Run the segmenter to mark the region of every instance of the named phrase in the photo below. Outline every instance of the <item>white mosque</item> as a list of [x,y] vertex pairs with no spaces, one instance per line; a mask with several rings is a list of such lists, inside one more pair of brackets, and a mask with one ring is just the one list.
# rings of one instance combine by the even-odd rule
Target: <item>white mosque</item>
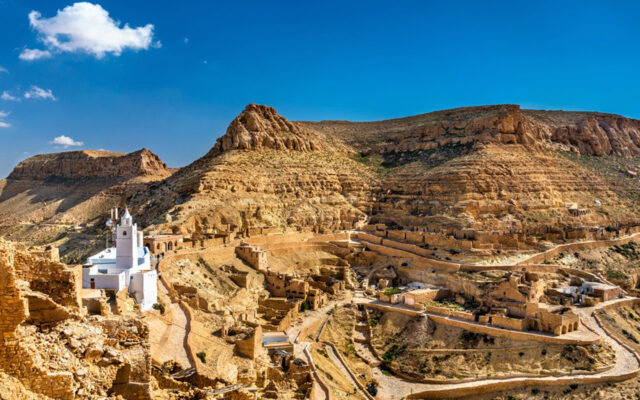
[[82,279],[84,288],[121,290],[127,287],[129,292],[140,306],[142,311],[148,311],[157,301],[157,271],[151,267],[149,249],[143,246],[143,233],[137,231],[137,225],[133,224],[131,216],[127,208],[121,219],[121,223],[116,227],[116,247],[110,247],[87,259],[87,264],[83,269]]

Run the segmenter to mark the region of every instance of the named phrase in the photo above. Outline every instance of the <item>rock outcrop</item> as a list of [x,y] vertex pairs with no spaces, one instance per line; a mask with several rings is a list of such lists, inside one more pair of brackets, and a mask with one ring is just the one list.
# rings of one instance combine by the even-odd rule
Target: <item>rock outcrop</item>
[[76,180],[91,178],[119,179],[140,176],[169,176],[170,172],[157,155],[146,149],[142,149],[128,154],[116,153],[105,151],[92,151],[82,150],[33,156],[19,163],[7,178],[11,180],[41,180],[58,178]]
[[575,151],[581,154],[631,156],[640,155],[640,121],[616,115],[599,113],[531,110],[521,110],[518,105],[496,105],[492,106],[471,107],[440,111],[411,117],[373,122],[355,123],[344,121],[298,122],[303,127],[338,136],[364,153],[394,153],[435,150],[449,146],[479,146],[491,144],[520,144],[532,149],[562,149]]
[[312,137],[311,132],[297,124],[291,122],[279,115],[274,108],[263,105],[249,104],[242,113],[233,120],[224,135],[218,139],[209,155],[214,156],[230,150],[260,150],[264,149],[291,150],[307,152],[318,150],[324,147],[319,141],[315,141]]

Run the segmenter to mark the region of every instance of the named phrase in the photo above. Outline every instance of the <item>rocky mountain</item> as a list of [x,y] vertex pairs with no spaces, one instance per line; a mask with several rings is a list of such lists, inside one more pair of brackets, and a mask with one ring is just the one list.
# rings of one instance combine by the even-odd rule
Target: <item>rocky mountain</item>
[[[377,122],[322,121],[318,122],[291,122],[269,106],[250,104],[236,117],[206,155],[174,173],[147,149],[127,155],[96,152],[75,152],[38,156],[23,161],[0,186],[0,224],[5,226],[2,233],[18,234],[17,230],[6,226],[20,224],[23,237],[29,237],[46,223],[80,223],[91,221],[116,203],[128,203],[150,230],[172,231],[194,236],[261,227],[292,227],[303,230],[328,231],[351,228],[367,222],[414,229],[449,232],[463,230],[536,233],[556,229],[574,229],[585,226],[637,223],[636,211],[638,207],[637,162],[640,152],[640,121],[603,113],[523,110],[515,104],[460,108]],[[578,207],[582,212],[573,214],[569,209]]]
[[[4,236],[12,239],[36,244],[47,243],[63,238],[64,242],[56,242],[64,248],[69,235],[77,238],[75,226],[83,225],[81,231],[89,232],[91,237],[101,228],[110,207],[123,205],[132,192],[144,189],[148,183],[164,179],[172,174],[173,170],[169,169],[155,154],[146,149],[126,154],[103,151],[75,151],[33,156],[19,163],[7,178],[0,181],[0,233]],[[78,240],[89,249],[93,248],[93,240]]]
[[29,158],[19,163],[7,178],[11,180],[37,180],[66,179],[74,180],[88,178],[105,178],[111,180],[125,179],[143,176],[166,176],[170,173],[166,166],[157,155],[146,149],[142,149],[128,154],[116,153],[105,151],[90,151],[86,150],[38,155]]
[[640,122],[617,115],[589,112],[544,111],[540,110],[521,110],[518,105],[493,105],[489,106],[470,107],[440,111],[404,118],[373,122],[363,122],[329,121],[296,123],[304,127],[339,137],[348,144],[366,153],[400,153],[409,151],[434,150],[448,146],[471,145],[478,147],[490,144],[520,144],[532,149],[561,149],[599,156],[605,155],[634,156],[640,154]]
[[[547,226],[610,223],[614,214],[617,222],[631,223],[637,199],[634,177],[622,164],[637,168],[636,158],[640,153],[640,122],[619,116],[599,113],[524,110],[516,105],[498,105],[447,110],[411,117],[377,122],[355,123],[341,121],[301,122],[302,126],[335,136],[359,151],[364,162],[378,165],[385,170],[380,176],[380,191],[371,213],[372,221],[411,228],[436,230],[470,228],[478,230],[545,230]],[[590,211],[587,217],[572,218],[565,209],[568,203],[576,203]]]
[[208,156],[214,156],[230,150],[260,150],[264,149],[291,150],[307,152],[327,148],[326,140],[313,140],[313,132],[280,116],[274,108],[268,106],[249,104],[242,113],[231,122],[225,134],[219,138]]
[[200,234],[217,231],[240,230],[257,227],[282,227],[293,226],[324,231],[349,228],[366,219],[366,214],[356,206],[366,199],[376,181],[374,172],[351,157],[355,153],[339,141],[287,120],[270,107],[251,104],[235,119],[210,152],[190,165],[181,169],[161,184],[151,185],[154,194],[136,193],[131,202],[147,220],[149,224],[169,226],[175,231]]

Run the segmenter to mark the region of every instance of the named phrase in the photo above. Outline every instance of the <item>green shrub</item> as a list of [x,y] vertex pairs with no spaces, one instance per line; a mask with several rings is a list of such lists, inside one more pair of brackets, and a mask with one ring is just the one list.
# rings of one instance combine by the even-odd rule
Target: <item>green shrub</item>
[[399,355],[403,354],[406,348],[406,345],[399,347],[398,346],[394,344],[392,347],[383,354],[382,358],[384,362],[389,363],[393,362]]
[[164,304],[160,303],[154,303],[152,307],[157,310],[162,314],[166,313],[165,312],[165,308]]
[[196,355],[200,360],[203,364],[206,364],[206,353],[203,351],[196,353]]
[[615,270],[609,270],[611,271],[607,271],[607,277],[608,279],[621,280],[626,280],[629,278],[626,274],[621,271]]
[[354,345],[349,341],[345,341],[345,349],[348,354],[354,354],[356,353]]
[[394,295],[395,294],[399,294],[400,292],[400,290],[396,288],[387,288],[384,290],[384,294],[388,296]]

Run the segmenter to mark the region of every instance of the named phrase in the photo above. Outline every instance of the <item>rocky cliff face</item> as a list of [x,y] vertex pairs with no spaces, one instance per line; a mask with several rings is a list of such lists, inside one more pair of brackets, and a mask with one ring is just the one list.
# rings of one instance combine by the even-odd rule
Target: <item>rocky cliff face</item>
[[521,110],[518,105],[497,105],[493,106],[471,107],[441,111],[405,118],[375,122],[355,123],[343,121],[299,122],[304,127],[338,136],[364,153],[394,153],[436,150],[442,147],[463,145],[478,146],[493,144],[520,144],[532,149],[564,149],[578,152],[582,154],[631,156],[640,154],[640,121],[630,119],[615,115],[598,113],[526,110]]
[[157,155],[146,149],[142,149],[128,154],[116,153],[104,151],[88,151],[84,150],[40,155],[33,156],[19,163],[7,178],[13,180],[44,180],[50,178],[59,178],[75,180],[86,178],[106,178],[110,179],[129,178],[139,176],[167,176],[171,173]]
[[311,132],[298,124],[294,124],[278,114],[274,108],[262,105],[249,104],[242,113],[232,121],[224,135],[218,139],[216,144],[209,155],[214,156],[230,150],[260,150],[264,149],[289,150],[308,152],[326,148],[322,142],[313,139]]
[[[567,225],[610,223],[612,214],[619,221],[632,221],[635,195],[632,174],[619,173],[621,168],[590,162],[588,156],[637,157],[640,153],[640,122],[619,116],[597,113],[522,110],[516,105],[498,105],[447,110],[401,119],[363,123],[354,123],[342,121],[298,122],[303,126],[339,138],[359,151],[364,162],[379,165],[385,172],[378,174],[380,191],[375,194],[376,200],[371,203],[370,221],[402,226],[407,229],[432,230],[470,228],[481,230],[519,231],[525,228],[534,231],[544,224]],[[568,203],[575,203],[588,210],[588,216],[573,219],[566,209]]]

